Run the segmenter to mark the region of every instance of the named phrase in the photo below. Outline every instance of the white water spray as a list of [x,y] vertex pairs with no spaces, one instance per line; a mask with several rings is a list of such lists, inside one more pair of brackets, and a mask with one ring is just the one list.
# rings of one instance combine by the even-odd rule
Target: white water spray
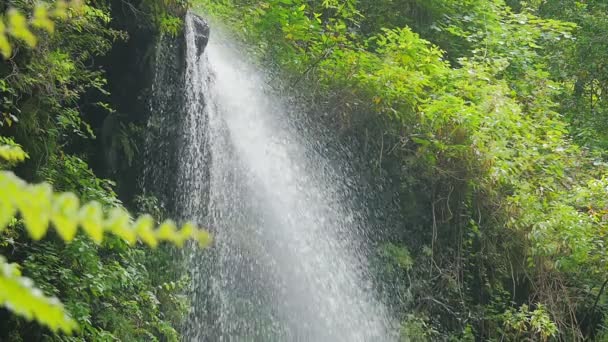
[[[189,340],[332,341],[383,341],[395,339],[391,320],[384,306],[375,299],[361,247],[364,243],[362,233],[365,217],[347,204],[354,193],[344,186],[343,176],[317,148],[315,138],[294,121],[294,109],[279,99],[265,82],[264,75],[246,62],[240,52],[225,45],[226,41],[212,34],[204,55],[198,56],[196,44],[196,16],[188,15],[186,19],[187,61],[187,115],[182,124],[183,143],[178,171],[178,192],[185,195],[178,200],[178,207],[186,218],[206,223],[215,233],[215,247],[201,257],[192,257],[194,305],[200,307],[187,328]],[[201,267],[206,257],[211,267]]]

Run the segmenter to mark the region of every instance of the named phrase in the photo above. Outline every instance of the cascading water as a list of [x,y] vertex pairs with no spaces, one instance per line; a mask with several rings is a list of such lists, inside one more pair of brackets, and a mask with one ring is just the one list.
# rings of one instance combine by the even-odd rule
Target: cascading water
[[344,176],[320,150],[318,141],[297,118],[297,111],[277,97],[265,82],[264,75],[246,63],[238,51],[226,46],[226,41],[212,34],[205,52],[201,54],[201,19],[189,13],[186,18],[186,95],[182,118],[179,125],[176,174],[175,205],[176,214],[211,227],[215,237],[214,247],[204,252],[191,251],[189,257],[193,280],[194,313],[186,329],[187,338],[193,341],[238,340],[283,341],[382,341],[394,339],[392,321],[384,306],[376,300],[366,269],[362,229],[366,218],[350,205],[353,194],[344,181]]

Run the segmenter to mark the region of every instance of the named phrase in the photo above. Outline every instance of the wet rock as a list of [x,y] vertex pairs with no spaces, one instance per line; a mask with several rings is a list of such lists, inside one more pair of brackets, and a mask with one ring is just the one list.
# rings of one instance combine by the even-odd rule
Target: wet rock
[[210,31],[208,23],[202,18],[194,14],[191,14],[193,23],[195,28],[195,43],[197,51],[197,56],[200,57],[204,51],[209,39],[209,35]]

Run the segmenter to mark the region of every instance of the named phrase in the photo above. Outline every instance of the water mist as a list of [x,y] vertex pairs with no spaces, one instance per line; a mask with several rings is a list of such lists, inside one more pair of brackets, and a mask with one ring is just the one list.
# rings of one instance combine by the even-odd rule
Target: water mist
[[344,182],[346,175],[335,166],[335,161],[318,149],[320,137],[305,129],[296,108],[280,98],[268,83],[265,74],[248,62],[240,50],[230,47],[229,40],[212,32],[204,52],[201,48],[201,37],[209,34],[199,17],[188,13],[185,21],[186,57],[185,94],[182,117],[173,138],[177,140],[175,174],[165,176],[175,178],[175,211],[184,218],[206,225],[213,231],[215,243],[208,251],[189,251],[188,266],[192,271],[194,313],[186,328],[187,339],[192,341],[241,340],[282,341],[379,341],[394,340],[393,323],[386,309],[375,297],[363,249],[365,239],[362,233],[366,220],[366,216],[348,203],[356,194]]

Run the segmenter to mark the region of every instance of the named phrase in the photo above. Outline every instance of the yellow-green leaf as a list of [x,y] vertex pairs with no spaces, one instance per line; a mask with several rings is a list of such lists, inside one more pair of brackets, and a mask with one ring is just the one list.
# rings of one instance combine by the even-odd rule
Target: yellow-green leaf
[[156,234],[158,239],[162,241],[174,241],[177,234],[177,229],[175,223],[171,220],[167,220],[162,223],[158,229]]
[[77,231],[78,227],[79,199],[72,193],[63,193],[61,194],[55,195],[53,206],[53,214],[51,218],[56,230],[63,240],[68,241],[72,241]]
[[67,17],[67,13],[68,5],[65,1],[61,0],[59,0],[55,2],[55,4],[54,9],[52,13],[53,16],[59,19],[66,19]]
[[182,246],[186,240],[187,240],[192,237],[193,233],[196,231],[196,227],[191,223],[186,223],[182,228],[177,234],[177,236],[175,242],[178,246]]
[[24,160],[29,156],[24,152],[20,146],[14,145],[0,145],[0,158],[8,162],[14,163],[15,162],[20,162]]
[[153,232],[152,228],[154,225],[154,219],[149,215],[143,215],[138,218],[134,225],[134,229],[140,239],[142,239],[145,243],[154,248],[159,244]]
[[207,247],[211,244],[212,240],[212,238],[208,231],[196,231],[196,235],[195,237],[199,244],[199,247],[203,248]]
[[56,298],[51,298],[47,297],[38,289],[33,286],[33,282],[28,278],[22,277],[17,265],[7,263],[4,257],[0,256],[0,306],[6,307],[11,311],[29,320],[33,319],[55,331],[63,331],[67,333],[74,331],[77,327],[76,323],[68,316],[63,306]]
[[48,10],[44,5],[39,4],[35,7],[33,16],[32,21],[32,26],[43,29],[50,33],[53,33],[55,26],[53,21],[49,19]]
[[106,231],[122,238],[132,244],[139,238],[149,246],[156,247],[160,241],[167,241],[179,246],[189,239],[198,240],[202,245],[206,245],[210,240],[209,234],[190,223],[185,224],[178,232],[173,222],[167,221],[155,230],[154,219],[149,215],[142,215],[133,225],[130,216],[123,208],[112,208],[106,220],[101,204],[94,201],[80,207],[76,196],[70,193],[58,194],[53,193],[51,186],[46,183],[35,185],[29,185],[9,171],[0,171],[0,189],[4,190],[0,194],[0,223],[2,228],[19,212],[23,219],[25,227],[32,238],[39,239],[46,235],[50,221],[60,236],[66,241],[72,240],[76,234],[78,226],[82,226],[85,233],[97,243],[101,243]]
[[22,40],[31,47],[35,46],[37,42],[37,38],[30,30],[27,24],[26,17],[16,9],[10,9],[7,14],[8,20],[8,30],[14,37]]
[[[2,231],[14,216],[16,211],[15,207],[8,198],[7,198],[3,196],[1,197],[0,198],[0,231]],[[0,188],[2,188],[2,186],[0,183]]]
[[134,244],[136,241],[136,235],[134,230],[130,226],[130,218],[129,214],[125,211],[119,208],[112,208],[109,213],[108,218],[106,221],[107,230],[120,237],[130,244]]
[[19,202],[18,204],[24,221],[27,227],[31,237],[35,240],[41,239],[45,234],[47,230],[49,222],[51,210],[51,202],[52,190],[49,184],[42,183],[37,185],[31,185],[27,186],[23,194],[18,198]]
[[81,224],[85,232],[92,238],[94,242],[101,243],[103,239],[103,229],[102,225],[103,219],[103,212],[101,204],[97,202],[93,201],[84,205],[81,209],[79,215]]
[[0,53],[6,58],[7,58],[11,55],[12,51],[12,49],[7,36],[6,31],[6,27],[3,21],[0,18]]

